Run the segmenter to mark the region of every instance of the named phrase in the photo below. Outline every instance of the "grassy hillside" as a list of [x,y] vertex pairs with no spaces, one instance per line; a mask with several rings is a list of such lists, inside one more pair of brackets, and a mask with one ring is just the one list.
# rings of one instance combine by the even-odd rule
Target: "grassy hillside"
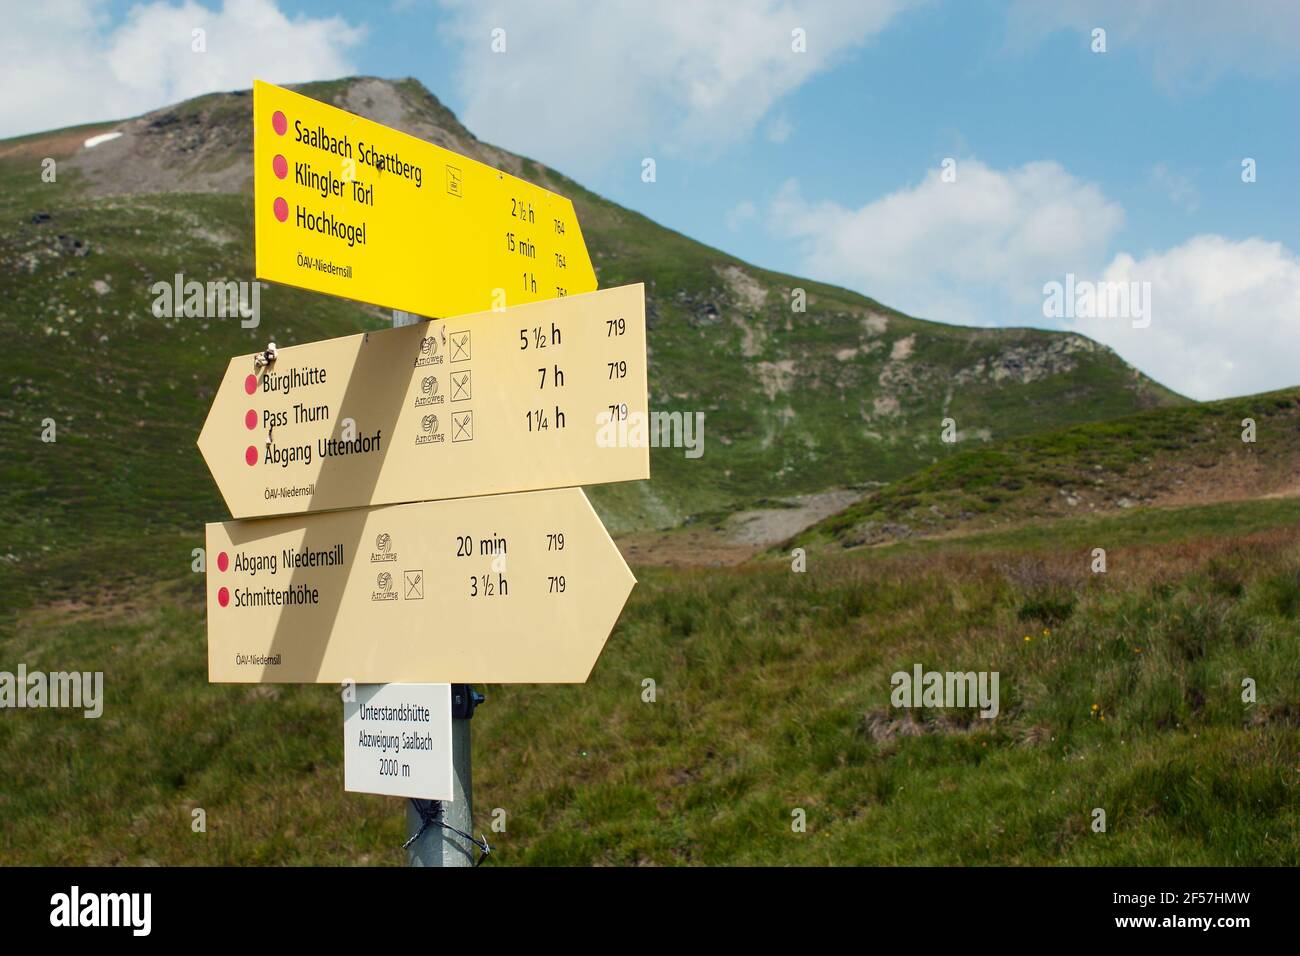
[[[506,833],[491,834],[496,864],[1294,864],[1300,857],[1300,660],[1300,502],[1290,499],[1071,519],[1072,531],[1020,529],[1014,542],[998,536],[812,556],[807,573],[795,574],[785,562],[716,571],[638,569],[641,582],[587,685],[486,687],[488,702],[473,719],[477,826],[486,831],[494,808],[506,810]],[[34,609],[0,636],[0,661],[105,671],[106,708],[99,721],[52,710],[0,718],[0,761],[10,770],[0,794],[0,858],[9,863],[402,863],[401,801],[343,792],[337,688],[207,685],[200,576],[174,572],[168,578],[90,606]],[[931,670],[998,670],[1002,711],[992,721],[961,711],[890,709],[890,675],[917,663]],[[1088,572],[1088,547],[1101,540],[1111,548],[1106,575]],[[1257,683],[1258,701],[1243,704],[1240,687],[1247,676]],[[191,832],[191,810],[206,810],[208,833]],[[1089,830],[1095,807],[1107,811],[1107,833]],[[807,833],[791,832],[791,812],[807,813]],[[656,680],[657,702],[642,702],[643,679]]]
[[[572,196],[602,285],[647,282],[652,406],[707,414],[704,458],[655,449],[652,481],[592,489],[592,499],[615,533],[690,524],[628,548],[640,581],[587,685],[485,687],[489,701],[474,719],[476,804],[480,829],[502,807],[508,830],[492,836],[499,864],[860,863],[1288,864],[1300,859],[1300,631],[1300,498],[1296,498],[1300,391],[1195,406],[1141,376],[1106,349],[1082,337],[1020,329],[966,329],[922,321],[846,291],[753,268],[597,197],[554,171],[479,142],[419,84],[359,78],[309,86],[306,91]],[[133,120],[0,142],[0,327],[6,400],[0,404],[0,669],[104,671],[106,704],[99,721],[62,711],[0,712],[0,861],[7,863],[402,863],[400,801],[343,792],[339,698],[333,686],[208,685],[202,577],[189,566],[205,522],[226,516],[194,443],[229,355],[388,326],[385,312],[280,286],[263,290],[261,326],[152,316],[150,286],[179,272],[199,281],[252,278],[250,96],[245,92],[204,97]],[[777,557],[726,568],[652,567],[651,552],[675,536],[698,564],[693,530],[743,525],[757,551],[758,528],[801,526],[735,512],[751,502],[795,512],[792,495],[891,483],[797,539],[809,549],[806,574]],[[890,675],[918,663],[935,670],[997,670],[1002,712],[992,721],[965,712],[890,708]],[[940,442],[940,420],[952,416],[961,431],[956,446]],[[111,129],[124,135],[87,152],[84,138]],[[1088,571],[1092,548],[1108,549],[1107,573]],[[1240,443],[1242,417],[1257,419],[1257,443]],[[58,160],[58,183],[40,181],[42,158]],[[1106,808],[1108,833],[1090,832],[1092,808]],[[807,291],[808,312],[790,311],[792,289]],[[193,833],[190,811],[202,807],[209,831]],[[793,810],[807,812],[807,834],[790,831]],[[657,702],[642,702],[644,679],[657,682]],[[1240,698],[1245,677],[1259,687],[1255,703]]]
[[[964,451],[887,486],[799,534],[791,545],[813,546],[831,543],[847,548],[893,540],[1000,526],[1034,519],[1109,512],[1148,505],[1173,505],[1300,493],[1300,390],[1293,389],[1193,406],[1163,409],[1014,439]],[[1244,443],[1242,422],[1248,418],[1255,422],[1255,441]]]
[[[389,317],[380,310],[279,286],[263,290],[261,328],[246,331],[233,320],[156,319],[150,312],[153,282],[180,274],[202,281],[252,278],[251,97],[246,92],[202,97],[139,119],[0,141],[0,328],[6,400],[0,408],[0,510],[10,531],[2,559],[43,575],[51,558],[93,544],[133,548],[151,536],[190,529],[225,512],[193,444],[228,356],[276,343],[292,344],[385,326]],[[1183,400],[1136,373],[1105,348],[1078,336],[1017,329],[965,329],[912,319],[854,293],[753,268],[602,199],[543,166],[480,143],[419,83],[356,79],[309,85],[304,91],[463,152],[572,196],[602,285],[645,280],[649,295],[652,406],[707,414],[704,458],[686,461],[679,449],[654,450],[651,481],[593,489],[592,498],[613,531],[674,525],[686,515],[731,507],[761,497],[893,479],[946,455],[937,428],[943,415],[953,415],[973,441],[1027,433],[1055,425],[1095,420]],[[123,136],[86,151],[83,139],[110,129]],[[807,313],[790,311],[790,289],[807,290]],[[58,161],[56,183],[40,179],[45,157]],[[45,419],[57,423],[57,444],[40,441]]]

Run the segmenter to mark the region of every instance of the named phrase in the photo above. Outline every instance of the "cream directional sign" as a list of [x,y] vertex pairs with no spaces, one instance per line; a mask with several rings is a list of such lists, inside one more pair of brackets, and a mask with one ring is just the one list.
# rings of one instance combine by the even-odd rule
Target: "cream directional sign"
[[451,689],[449,684],[394,684],[361,684],[351,688],[354,696],[344,698],[344,790],[421,799],[453,800]]
[[254,82],[255,273],[260,278],[425,315],[444,317],[596,290],[597,283],[571,201],[474,160],[342,110],[265,82]]
[[402,682],[584,682],[636,581],[579,487],[558,490],[330,512],[326,514],[207,524],[207,614],[210,682],[359,683]]
[[234,517],[243,518],[649,478],[646,359],[643,286],[639,284],[487,313],[430,322],[280,349],[273,364],[258,369],[253,354],[231,360],[197,444]]

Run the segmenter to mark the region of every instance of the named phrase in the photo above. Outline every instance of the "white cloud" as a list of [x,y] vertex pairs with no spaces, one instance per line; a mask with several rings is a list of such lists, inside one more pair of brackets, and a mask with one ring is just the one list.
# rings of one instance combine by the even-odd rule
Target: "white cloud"
[[768,228],[801,244],[803,270],[813,277],[846,285],[912,314],[943,321],[977,325],[1051,325],[1044,317],[1044,284],[1074,274],[1080,282],[1150,283],[1150,325],[1139,329],[1129,318],[1066,318],[1058,324],[1111,346],[1128,362],[1172,389],[1201,401],[1300,385],[1300,258],[1279,243],[1252,238],[1239,241],[1203,234],[1165,251],[1142,256],[1112,252],[1125,212],[1096,186],[1077,179],[1055,162],[1035,162],[1013,169],[997,171],[974,159],[958,160],[956,182],[944,183],[936,168],[919,184],[855,208],[803,199],[795,182],[787,183],[769,206]]
[[[649,3],[638,0],[606,0],[598,4],[559,0],[547,4],[443,0],[449,18],[443,30],[462,49],[457,73],[465,102],[462,119],[480,137],[576,172],[588,171],[620,150],[633,150],[638,155],[706,154],[749,135],[776,102],[882,31],[898,12],[916,0],[857,0],[848,4],[809,0],[701,0]],[[492,30],[505,29],[506,52],[491,52]],[[792,30],[805,30],[807,52],[792,51]]]
[[1150,61],[1156,76],[1167,86],[1207,83],[1228,70],[1259,76],[1295,71],[1300,65],[1300,5],[1293,0],[1251,0],[1249,4],[1226,3],[1221,0],[1051,0],[1016,0],[1009,16],[1010,37],[1014,43],[1033,43],[1060,29],[1079,31],[1084,50],[1094,27],[1106,28],[1108,55],[1121,55],[1132,50]]
[[1041,289],[1044,282],[1067,271],[1095,272],[1104,266],[1112,240],[1124,222],[1123,208],[1106,198],[1096,185],[1079,180],[1053,161],[1039,161],[1001,172],[971,158],[958,160],[956,182],[943,182],[939,169],[932,170],[919,185],[897,191],[853,210],[831,201],[813,202],[803,199],[795,182],[787,182],[770,206],[769,228],[801,245],[803,269],[811,276],[849,286],[910,313],[949,322],[988,323],[989,310],[1009,303],[1013,311],[1002,313],[1000,324],[1041,324]]
[[1125,359],[1165,385],[1200,401],[1300,385],[1300,259],[1279,243],[1252,238],[1236,242],[1217,235],[1199,235],[1171,249],[1137,259],[1125,253],[1116,256],[1101,276],[1105,281],[1150,282],[1151,325],[1138,329],[1124,319],[1086,319],[1067,323],[1071,328],[1111,346]]
[[[274,82],[298,82],[335,77],[356,71],[346,52],[360,40],[364,31],[339,18],[286,17],[272,0],[226,0],[216,9],[188,0],[179,4],[156,2],[134,5],[120,22],[114,21],[104,0],[43,0],[6,10],[4,31],[0,33],[0,87],[9,92],[0,100],[0,136],[131,116],[195,95],[220,90],[249,88],[254,77]],[[205,30],[206,53],[192,51],[193,30]]]

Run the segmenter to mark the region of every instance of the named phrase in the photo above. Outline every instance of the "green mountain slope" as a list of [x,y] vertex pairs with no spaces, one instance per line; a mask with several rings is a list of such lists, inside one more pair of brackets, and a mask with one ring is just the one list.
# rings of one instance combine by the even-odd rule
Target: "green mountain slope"
[[[1040,518],[1057,518],[1110,513],[1148,505],[1170,506],[1300,495],[1300,388],[1191,406],[1153,410],[1110,421],[1073,426],[964,451],[892,483],[800,533],[790,546],[834,543],[846,548],[908,538],[1005,526]],[[1254,442],[1243,441],[1245,420],[1254,422]]]
[[[149,535],[198,528],[226,512],[193,444],[228,356],[276,342],[285,345],[386,326],[384,311],[280,286],[263,290],[261,328],[245,330],[234,320],[155,319],[151,284],[179,273],[201,281],[251,278],[253,269],[251,202],[251,96],[247,91],[206,96],[132,120],[0,141],[0,320],[6,400],[0,410],[0,509],[9,530],[0,560],[39,569],[43,560],[88,543],[146,549]],[[704,457],[688,461],[679,448],[654,450],[652,482],[595,488],[591,497],[613,531],[673,525],[689,514],[727,508],[761,497],[891,480],[941,458],[939,420],[951,415],[967,437],[996,439],[1185,401],[1129,368],[1108,350],[1080,336],[1026,330],[958,328],[909,318],[856,293],[757,269],[600,198],[546,167],[479,142],[419,83],[362,78],[307,85],[303,91],[521,175],[573,198],[602,286],[645,280],[649,298],[652,407],[706,413]],[[87,136],[113,130],[123,135],[88,150]],[[805,314],[789,307],[794,287],[807,291]],[[40,179],[44,158],[57,161],[57,182]],[[57,443],[40,440],[46,419],[57,425]]]

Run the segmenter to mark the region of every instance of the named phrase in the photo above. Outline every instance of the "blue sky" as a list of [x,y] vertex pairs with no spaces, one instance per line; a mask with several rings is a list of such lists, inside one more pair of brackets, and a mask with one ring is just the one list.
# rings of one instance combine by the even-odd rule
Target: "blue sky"
[[[19,14],[0,78],[39,91],[26,102],[0,108],[0,136],[138,112],[208,89],[248,86],[253,76],[286,82],[352,73],[418,77],[481,138],[546,162],[596,191],[681,232],[761,266],[847,285],[918,316],[958,323],[1075,329],[1109,344],[1143,370],[1184,393],[1205,399],[1300,383],[1300,132],[1300,4],[1261,0],[1246,6],[1197,0],[1062,0],[1048,4],[1006,0],[856,0],[848,3],[752,2],[475,3],[441,0],[362,4],[284,0],[215,0],[135,4],[66,0]],[[1082,281],[1148,284],[1149,324],[1121,316],[1052,317],[1043,313],[1044,285],[1071,273]],[[34,85],[32,72],[51,69],[22,52],[38,33],[69,51],[61,73]],[[203,58],[188,50],[191,25],[209,31]],[[656,180],[641,181],[645,157],[655,158]],[[1094,52],[1093,29],[1106,30],[1106,52]],[[505,52],[490,49],[495,28],[505,29]],[[1242,182],[1242,160],[1256,163],[1256,181]],[[939,177],[945,158],[955,160],[955,182]],[[804,30],[806,50],[791,49],[795,29]]]

